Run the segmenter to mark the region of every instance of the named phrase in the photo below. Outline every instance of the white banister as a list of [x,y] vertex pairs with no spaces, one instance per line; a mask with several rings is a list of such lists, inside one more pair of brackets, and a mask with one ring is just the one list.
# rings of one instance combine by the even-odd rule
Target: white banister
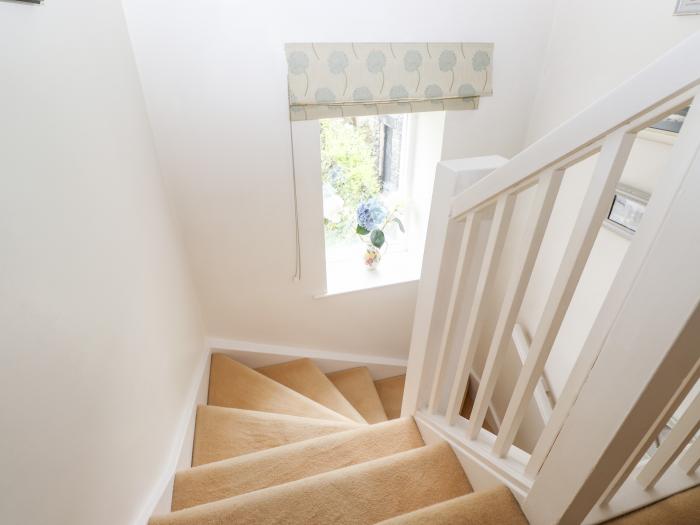
[[467,253],[471,252],[471,248],[475,241],[476,233],[475,231],[477,222],[474,213],[469,213],[465,220],[454,276],[451,288],[449,301],[442,332],[431,392],[428,405],[428,410],[431,414],[435,412],[441,385],[441,379],[443,376],[443,368],[452,326],[454,313],[462,283],[462,278],[465,267],[465,258]]
[[[663,217],[670,206],[691,165],[700,146],[700,109],[692,106],[684,122],[683,131],[677,139],[673,149],[673,153],[662,183],[654,192],[639,229],[622,262],[599,313],[596,318],[562,393],[558,397],[551,417],[532,452],[526,471],[529,476],[534,477],[540,469],[563,425],[584,384],[615,319],[618,316],[631,287],[647,257],[653,242],[662,224]],[[623,481],[632,470],[645,451],[640,450],[637,458],[632,460],[626,470]]]
[[476,286],[454,380],[450,393],[445,417],[449,424],[453,424],[460,410],[476,351],[485,308],[484,298],[487,290],[492,289],[492,284],[506,237],[515,199],[513,194],[503,194],[497,201],[495,210],[479,275]]
[[690,393],[693,386],[697,380],[697,375],[700,370],[700,360],[695,367],[679,384],[677,391],[669,400],[647,432],[619,471],[605,490],[599,501],[600,507],[607,507],[622,488],[635,470],[639,470],[640,463],[654,442],[656,442],[670,419],[680,406],[682,402]]
[[[484,162],[474,158],[440,163],[431,208],[423,268],[418,293],[402,414],[415,415],[424,436],[448,436],[465,469],[474,468],[493,482],[506,484],[517,496],[528,519],[532,524],[598,523],[700,483],[700,439],[692,440],[700,422],[698,399],[647,463],[643,456],[700,375],[700,282],[697,277],[700,259],[700,104],[691,107],[672,149],[670,161],[658,183],[572,369],[552,408],[543,371],[605,216],[637,133],[667,116],[693,104],[700,89],[700,33],[693,36],[633,78],[488,175],[472,178],[460,187],[457,166]],[[571,232],[531,340],[518,322],[535,263],[549,254],[539,252],[563,176],[579,176],[570,168],[595,153],[598,159]],[[482,428],[493,398],[501,399],[499,376],[503,376],[511,339],[523,362],[496,435]],[[530,455],[512,445],[533,397],[546,424]],[[469,418],[458,417],[470,375],[481,378]],[[527,188],[531,205],[525,220],[516,224],[511,218],[517,196]],[[505,239],[517,243],[504,264],[499,263]],[[483,371],[473,365],[484,361]]]
[[416,303],[401,414],[406,417],[415,414],[419,407],[422,387],[430,366],[429,344],[433,326],[434,316],[439,306],[441,276],[447,271],[450,248],[447,242],[449,232],[451,227],[449,218],[450,202],[456,193],[462,191],[506,163],[508,159],[498,156],[485,156],[474,158],[439,162],[437,166],[430,211],[420,282]]
[[615,189],[636,136],[621,130],[607,138],[600,152],[592,178],[551,290],[526,360],[513,392],[494,447],[494,453],[500,457],[504,456],[512,444],[526,411],[536,385],[543,372],[545,363],[560,327],[573,294],[603,220],[609,209]]
[[516,260],[502,304],[501,309],[489,350],[471,415],[469,435],[471,439],[475,439],[483,425],[504,360],[510,335],[515,324],[539,250],[556,198],[563,174],[561,171],[547,171],[540,176],[523,235]]
[[681,453],[685,447],[695,435],[700,425],[700,395],[698,393],[686,410],[637,477],[638,481],[644,489],[652,488],[670,466]]
[[700,359],[700,349],[697,343],[700,338],[700,282],[697,278],[697,270],[700,266],[700,210],[696,204],[700,193],[700,160],[696,155],[670,205],[659,218],[661,224],[648,252],[604,341],[603,346],[542,467],[523,506],[529,521],[543,524],[580,523],[596,503],[657,419],[686,377],[694,374]]
[[[551,390],[544,370],[535,388],[533,396],[544,425],[546,425],[551,417],[553,407],[553,403],[550,397]],[[513,329],[512,334],[513,343],[520,358],[521,363],[525,363],[529,351],[530,343],[522,325],[516,323]]]
[[691,474],[695,472],[700,464],[700,439],[696,439],[688,448],[685,454],[681,458],[679,464],[680,468],[687,474]]

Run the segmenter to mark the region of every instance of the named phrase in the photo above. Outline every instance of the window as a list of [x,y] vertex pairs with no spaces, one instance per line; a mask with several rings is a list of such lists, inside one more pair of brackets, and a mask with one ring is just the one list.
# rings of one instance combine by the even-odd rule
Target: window
[[385,205],[388,213],[388,222],[384,231],[386,240],[384,250],[394,253],[407,250],[406,238],[399,225],[393,218],[401,219],[406,211],[407,201],[405,168],[402,161],[408,119],[407,115],[382,115],[328,119],[320,120],[321,171],[323,186],[324,227],[327,262],[352,259],[359,261],[366,242],[356,231],[358,205],[371,199],[377,199]]
[[[363,116],[293,122],[292,128],[295,165],[300,182],[300,233],[305,249],[300,253],[304,260],[306,289],[316,298],[417,280],[420,274],[436,165],[441,159],[446,112],[435,111],[409,114]],[[386,241],[381,251],[381,263],[372,271],[368,271],[365,254],[370,237],[357,234],[357,208],[360,203],[372,198],[380,199],[390,211],[396,210],[406,233],[393,221],[389,220],[384,231]]]

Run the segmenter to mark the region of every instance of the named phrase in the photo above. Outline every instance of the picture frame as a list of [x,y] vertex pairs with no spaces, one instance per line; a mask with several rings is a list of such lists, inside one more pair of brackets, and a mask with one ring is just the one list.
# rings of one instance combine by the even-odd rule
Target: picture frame
[[674,12],[674,16],[695,15],[700,14],[700,0],[678,0]]
[[627,238],[631,238],[638,229],[649,202],[650,195],[620,183],[616,189],[608,214],[603,224],[606,228]]

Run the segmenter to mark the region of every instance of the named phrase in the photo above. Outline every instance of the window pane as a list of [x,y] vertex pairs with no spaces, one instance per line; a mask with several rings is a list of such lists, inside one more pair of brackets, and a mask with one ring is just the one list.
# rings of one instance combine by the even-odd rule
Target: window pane
[[[400,205],[401,177],[401,150],[405,118],[403,114],[321,120],[321,164],[324,204],[324,217],[327,257],[333,259],[358,256],[359,251],[356,247],[362,245],[363,239],[356,233],[358,205],[371,198],[378,198],[391,210]],[[405,245],[394,227],[388,226],[385,230],[388,249],[396,250]]]

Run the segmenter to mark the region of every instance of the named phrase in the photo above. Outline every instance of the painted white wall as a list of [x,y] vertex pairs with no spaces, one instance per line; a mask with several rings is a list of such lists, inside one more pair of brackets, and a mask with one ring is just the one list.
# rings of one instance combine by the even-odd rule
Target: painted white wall
[[635,0],[588,0],[584,2],[576,0],[556,0],[556,7],[544,67],[528,127],[528,143],[533,142],[594,102],[700,28],[700,16],[672,16],[676,0],[639,1]]
[[116,0],[47,0],[42,6],[0,2],[0,335],[0,404],[2,443],[0,450],[0,506],[3,524],[131,524],[166,465],[176,427],[183,420],[185,401],[204,349],[197,308],[182,249],[166,200],[120,1]]
[[[539,89],[528,127],[528,142],[532,142],[553,129],[613,89],[689,35],[700,29],[700,17],[672,17],[675,0],[648,2],[622,0],[614,2],[558,0]],[[601,229],[547,364],[546,371],[556,398],[560,393],[629,245],[629,239],[605,229]],[[523,306],[520,320],[531,335],[536,328],[557,268],[589,182],[596,157],[591,157],[567,171]],[[671,145],[637,138],[620,182],[651,194],[657,181],[661,181],[670,153]]]
[[356,353],[403,357],[407,355],[416,293],[415,282],[318,300],[313,299],[304,283],[293,283],[295,253],[284,42],[302,41],[495,41],[495,96],[482,100],[480,110],[450,113],[446,118],[443,159],[497,153],[509,156],[519,150],[526,132],[527,108],[532,100],[549,30],[551,0],[516,1],[442,0],[428,4],[417,0],[355,1],[351,7],[306,0],[292,3],[269,0],[243,4],[222,0],[123,0],[162,166],[170,182],[202,301],[209,336]]

